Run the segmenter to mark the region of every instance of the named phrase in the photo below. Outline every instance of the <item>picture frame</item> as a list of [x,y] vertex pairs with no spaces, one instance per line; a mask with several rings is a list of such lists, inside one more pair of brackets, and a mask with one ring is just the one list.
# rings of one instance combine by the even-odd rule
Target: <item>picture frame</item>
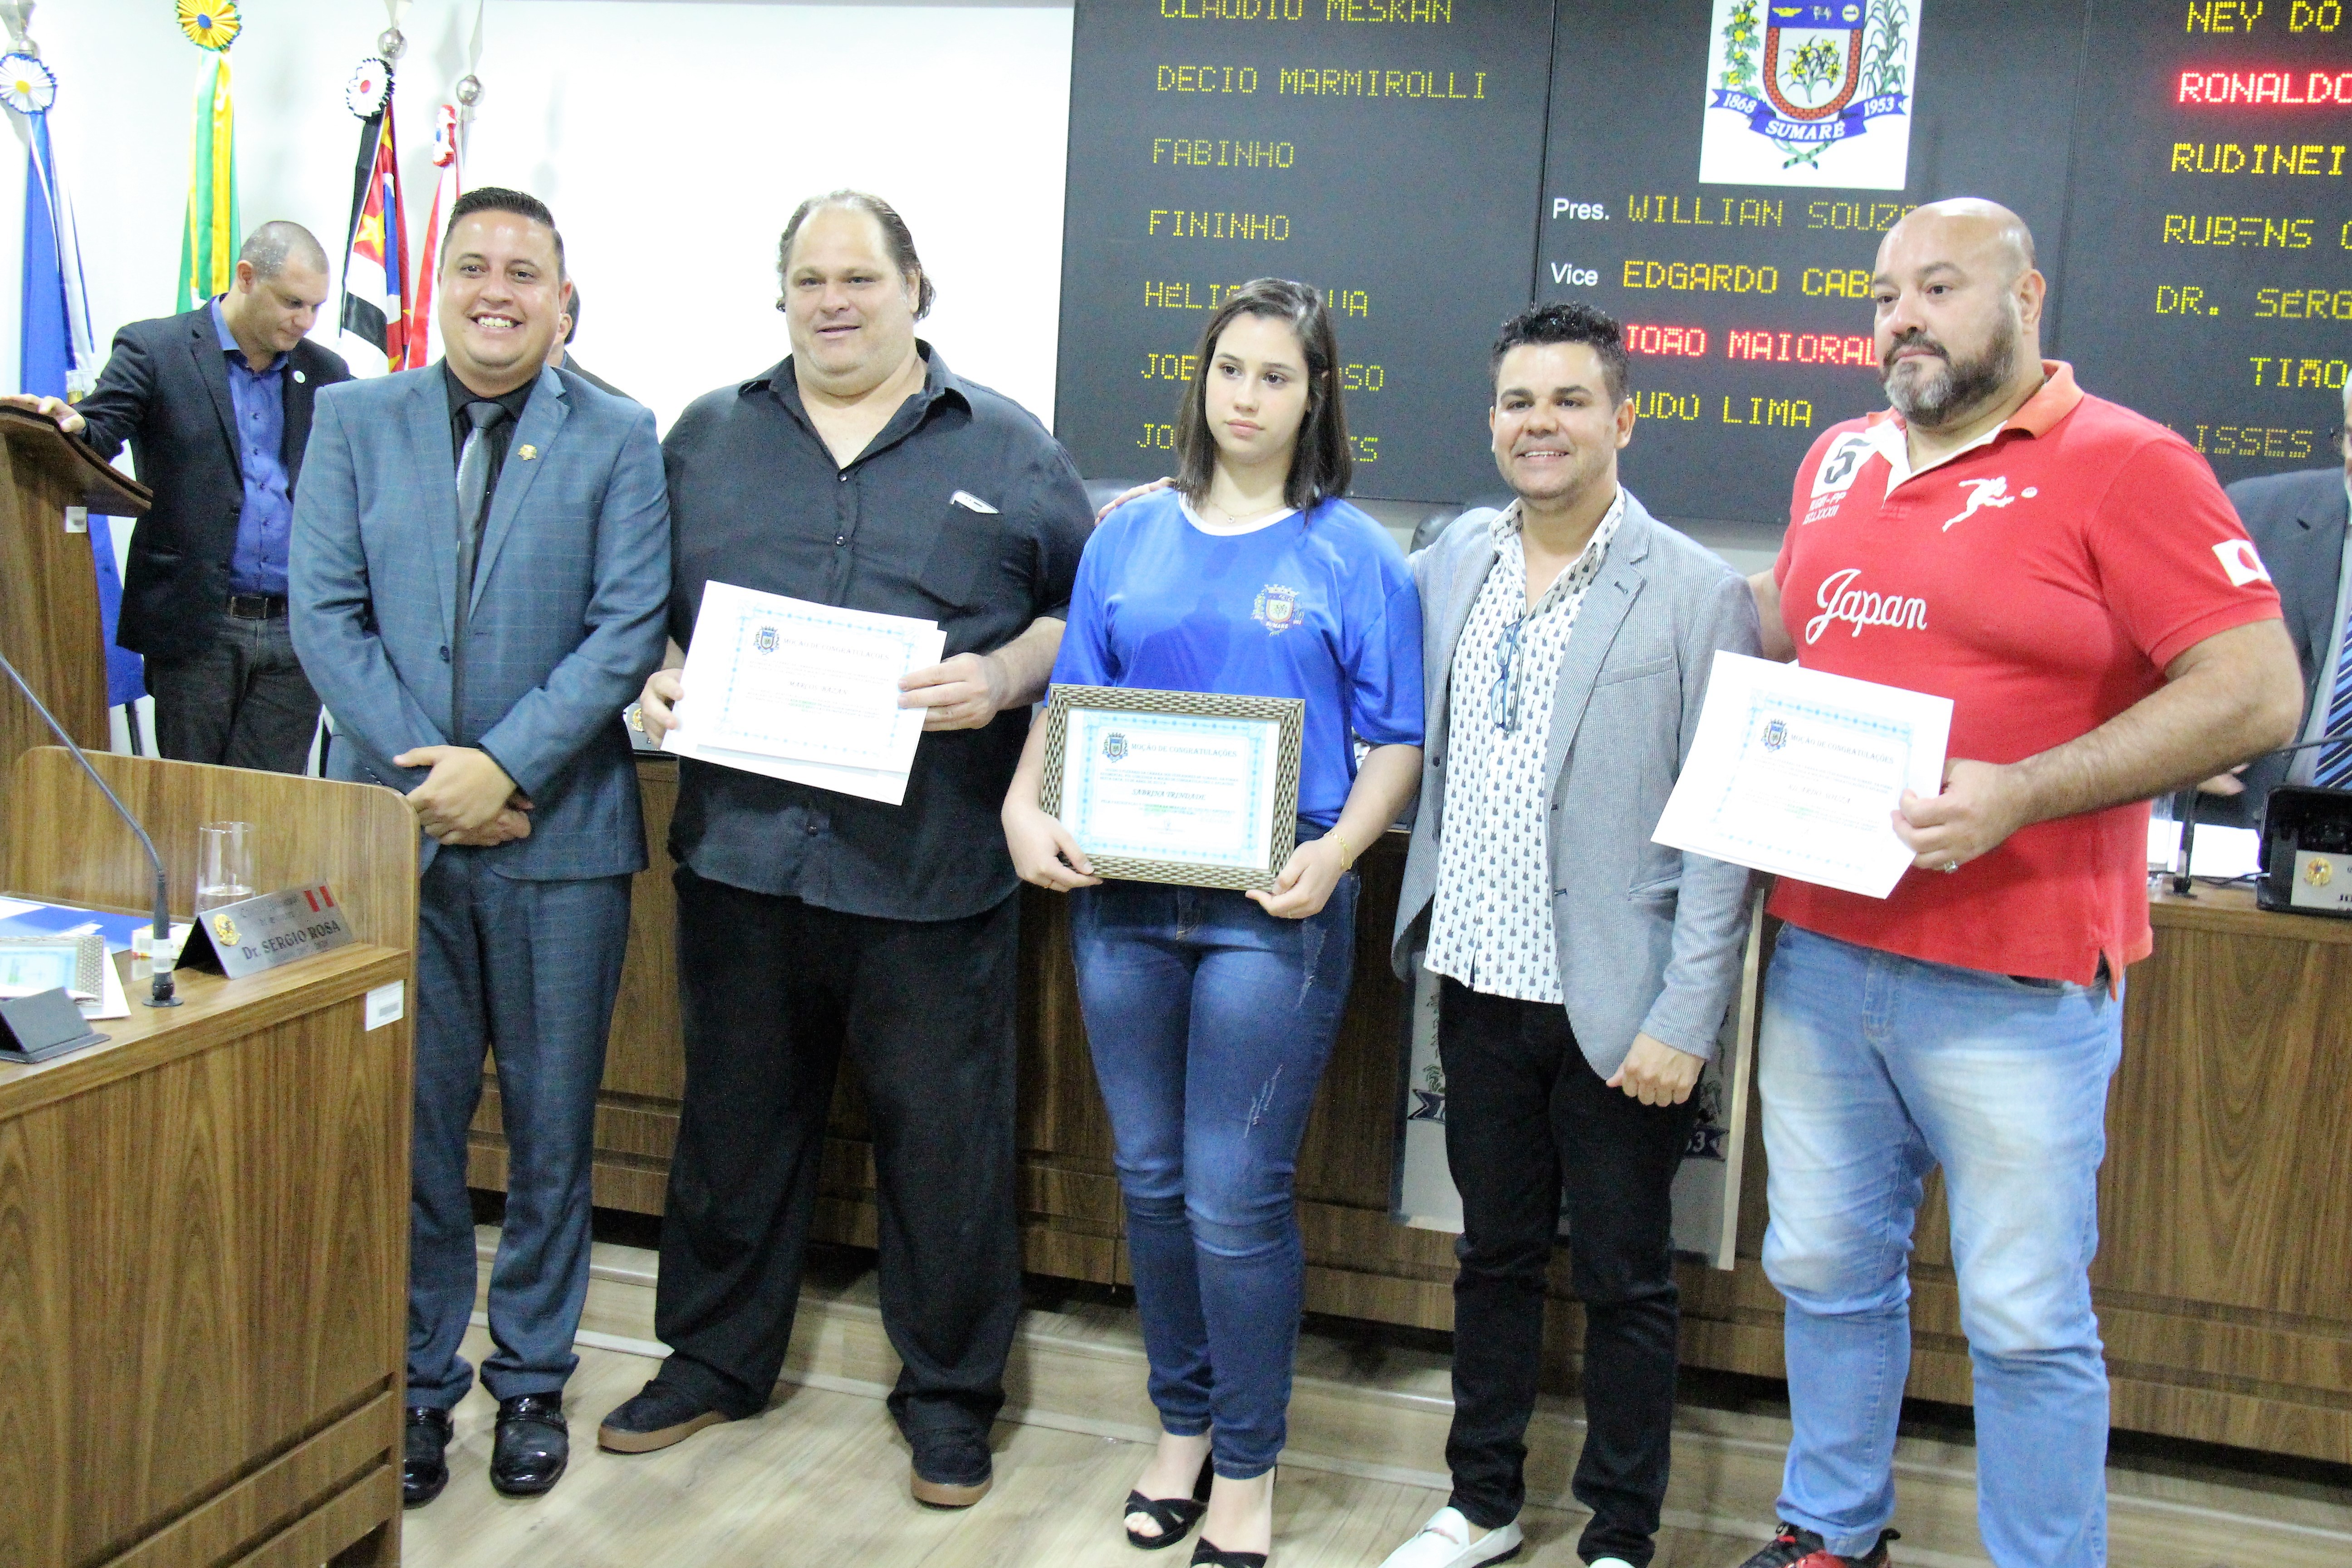
[[[1048,694],[1042,807],[1077,837],[1097,877],[1238,889],[1272,889],[1295,847],[1305,702],[1300,699],[1056,684]],[[1070,756],[1074,737],[1082,742],[1076,762]]]

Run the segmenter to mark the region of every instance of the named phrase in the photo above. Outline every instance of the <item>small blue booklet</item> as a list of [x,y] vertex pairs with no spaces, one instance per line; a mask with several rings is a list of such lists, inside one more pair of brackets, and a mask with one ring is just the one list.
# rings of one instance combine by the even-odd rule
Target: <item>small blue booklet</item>
[[[151,929],[152,917],[97,911],[0,897],[0,939],[14,937],[47,937],[94,932],[104,937],[109,953],[131,950],[135,931]],[[174,922],[173,931],[183,930],[181,922]]]

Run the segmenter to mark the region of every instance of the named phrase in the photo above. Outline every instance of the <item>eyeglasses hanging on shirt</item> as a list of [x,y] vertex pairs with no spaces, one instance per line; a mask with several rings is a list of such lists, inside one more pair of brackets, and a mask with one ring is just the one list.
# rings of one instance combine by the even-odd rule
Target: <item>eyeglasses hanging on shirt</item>
[[1516,679],[1517,656],[1528,615],[1523,611],[1520,616],[1503,628],[1496,648],[1497,673],[1490,686],[1488,696],[1489,718],[1496,728],[1507,733],[1517,731],[1519,682]]

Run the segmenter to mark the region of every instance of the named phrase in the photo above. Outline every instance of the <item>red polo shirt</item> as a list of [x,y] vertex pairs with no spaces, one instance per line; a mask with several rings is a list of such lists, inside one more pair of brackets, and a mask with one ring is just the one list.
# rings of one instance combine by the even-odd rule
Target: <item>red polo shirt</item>
[[[1886,411],[1832,427],[1815,443],[1794,483],[1790,521],[1775,570],[1784,622],[1801,666],[1948,697],[1954,702],[1949,756],[2010,763],[2081,737],[2161,687],[2165,667],[2196,642],[2240,625],[2281,616],[2278,596],[2207,462],[2163,426],[2077,388],[2068,364],[2045,361],[2046,382],[1990,440],[1912,475],[1900,416]],[[1783,878],[1771,911],[1798,926],[1856,944],[1971,969],[2091,983],[2104,955],[2115,975],[2150,951],[2146,876],[2147,803],[2034,824],[1953,874],[1910,869],[1884,901]]]

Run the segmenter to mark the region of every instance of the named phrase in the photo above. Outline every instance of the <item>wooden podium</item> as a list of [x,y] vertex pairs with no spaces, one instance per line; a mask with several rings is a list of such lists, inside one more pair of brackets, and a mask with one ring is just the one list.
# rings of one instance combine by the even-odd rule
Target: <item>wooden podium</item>
[[[110,744],[104,644],[92,554],[84,533],[66,531],[68,508],[118,516],[142,516],[151,504],[149,492],[96,458],[88,447],[63,435],[50,418],[0,407],[0,648],[76,740],[87,749],[102,750]],[[0,677],[0,759],[13,760],[28,748],[50,744],[52,734],[23,699]]]
[[[8,1502],[0,1508],[0,1563],[73,1568],[314,1568],[321,1563],[387,1564],[398,1562],[417,839],[412,813],[394,791],[297,777],[98,753],[91,760],[166,856],[179,915],[193,889],[197,826],[224,818],[256,823],[258,887],[329,882],[358,941],[242,981],[182,972],[180,1008],[150,1011],[133,984],[131,1017],[95,1023],[110,1042],[35,1067],[0,1066],[0,1433],[6,1436]],[[148,902],[152,876],[136,843],[65,751],[50,746],[16,759],[0,836],[0,889],[20,896],[131,911]]]

